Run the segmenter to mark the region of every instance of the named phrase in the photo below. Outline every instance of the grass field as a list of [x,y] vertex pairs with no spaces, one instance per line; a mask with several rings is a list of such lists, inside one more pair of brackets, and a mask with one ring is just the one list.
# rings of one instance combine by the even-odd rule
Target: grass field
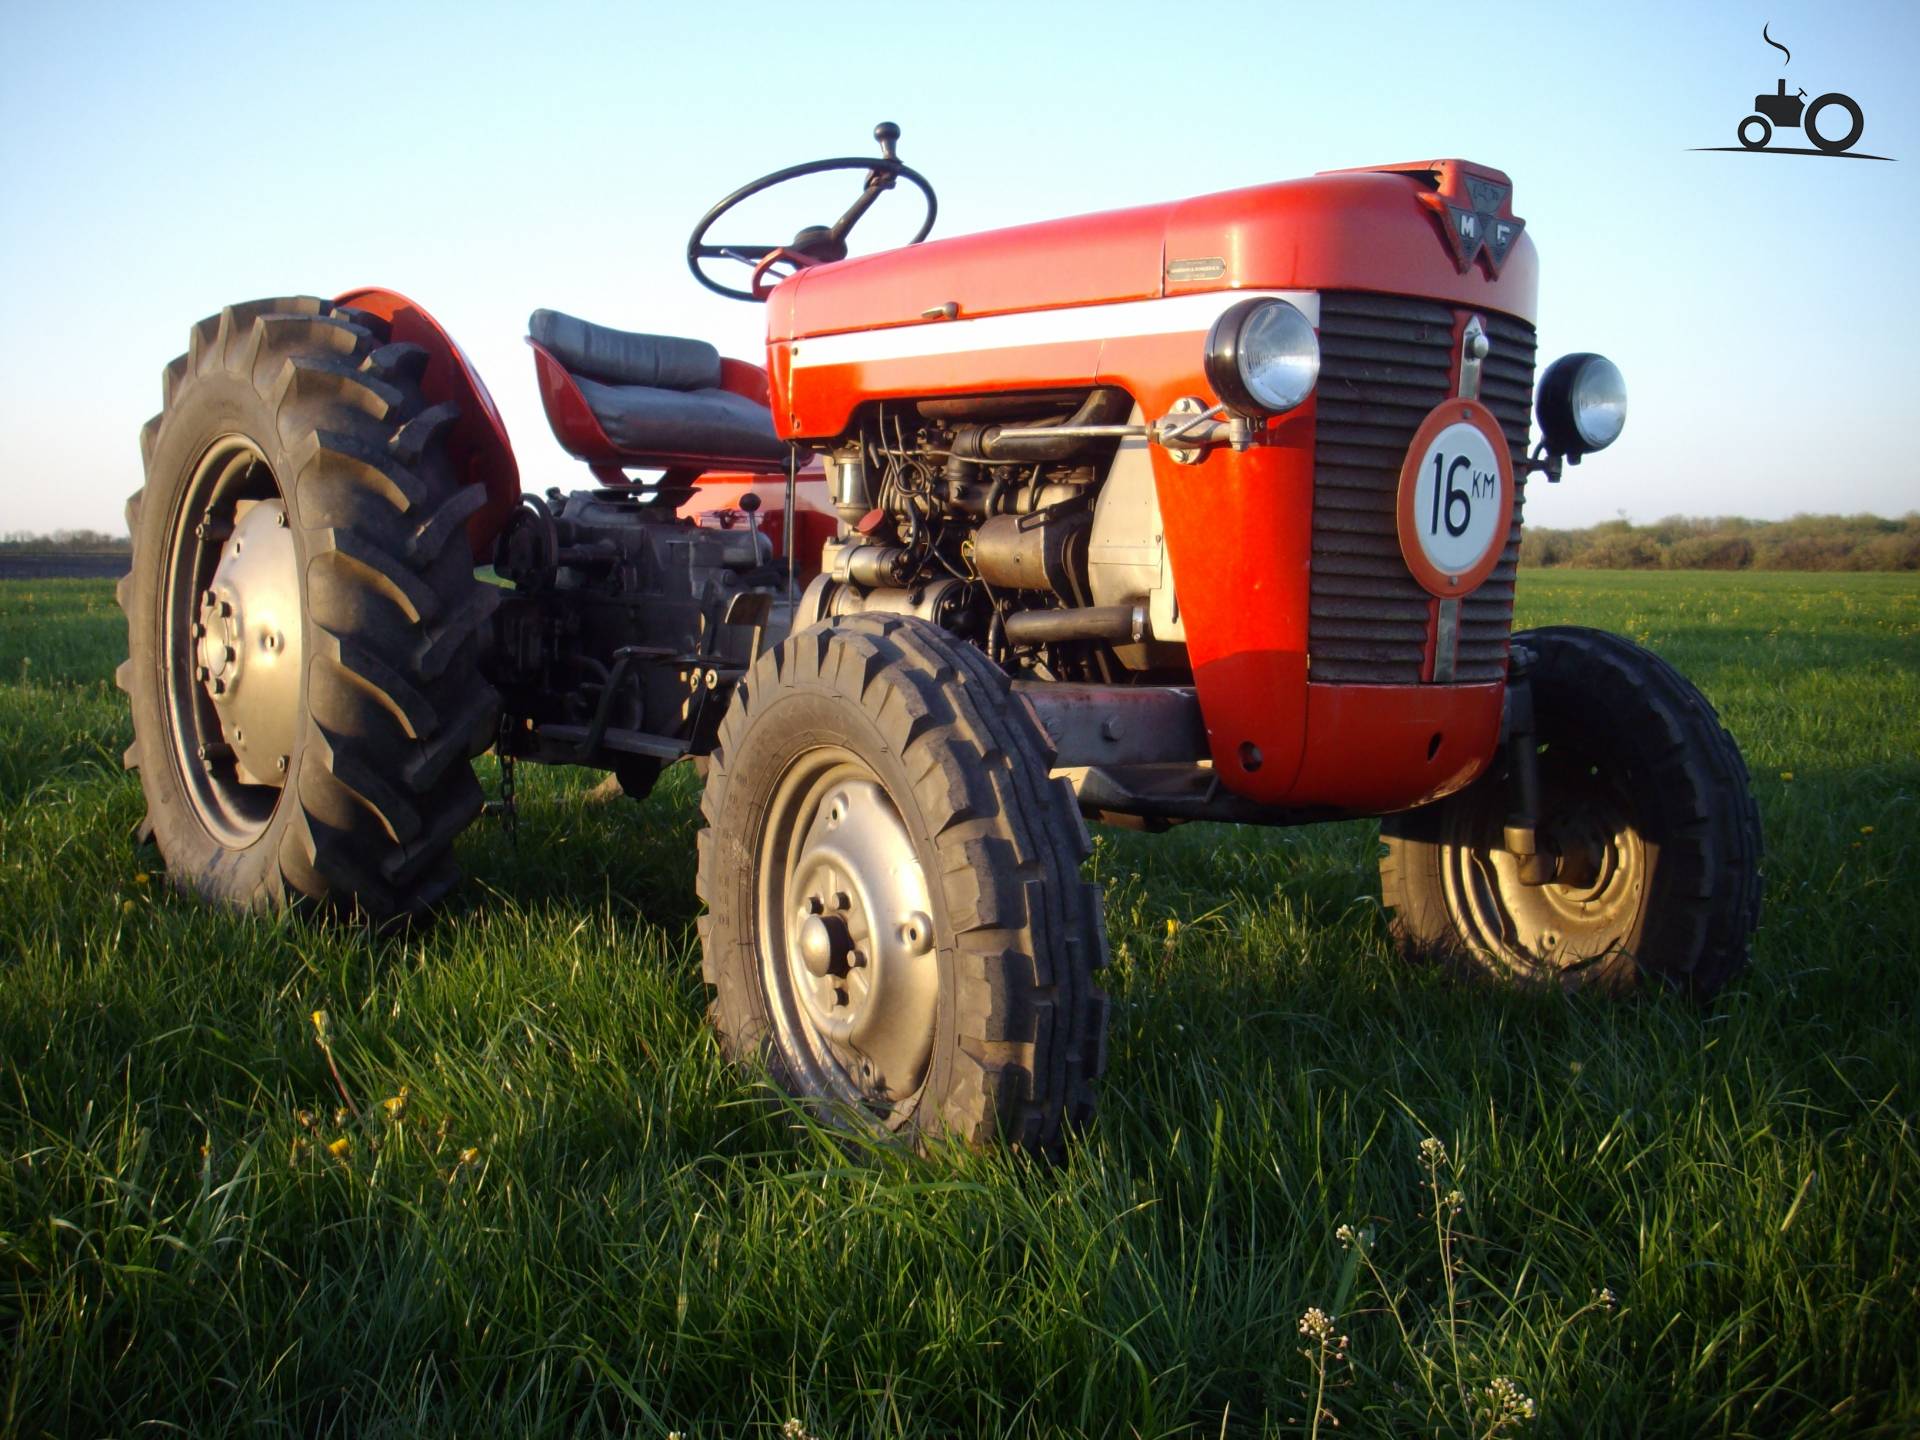
[[1295,1434],[1400,1435],[1913,1435],[1920,1432],[1920,978],[1920,583],[1912,576],[1527,573],[1521,622],[1575,621],[1628,632],[1673,660],[1711,696],[1748,755],[1767,831],[1767,899],[1754,970],[1706,1014],[1667,998],[1626,1005],[1457,987],[1389,956],[1369,824],[1269,833],[1195,827],[1160,838],[1100,832],[1092,865],[1106,892],[1115,1023],[1100,1125],[1056,1168],[993,1153],[910,1158],[838,1143],[720,1062],[703,1023],[692,892],[696,789],[684,766],[645,805],[589,799],[589,776],[522,770],[519,846],[485,822],[461,842],[468,884],[438,922],[400,938],[309,919],[236,919],[175,896],[128,837],[142,806],[118,760],[130,727],[109,677],[125,641],[108,583],[17,581],[0,589],[0,1433],[573,1434]]

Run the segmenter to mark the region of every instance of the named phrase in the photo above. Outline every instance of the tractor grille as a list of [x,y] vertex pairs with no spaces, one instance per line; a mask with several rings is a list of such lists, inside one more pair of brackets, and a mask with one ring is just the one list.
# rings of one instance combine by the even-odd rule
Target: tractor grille
[[[1356,293],[1326,293],[1321,296],[1322,371],[1318,389],[1309,642],[1310,678],[1317,683],[1412,684],[1419,683],[1429,624],[1429,595],[1405,567],[1397,535],[1396,506],[1400,470],[1418,426],[1432,408],[1450,396],[1455,307],[1426,300]],[[1533,326],[1500,314],[1483,310],[1492,349],[1482,368],[1481,399],[1498,419],[1511,447],[1516,473],[1513,521],[1505,551],[1488,580],[1461,601],[1455,683],[1482,683],[1502,678],[1512,620],[1535,351]]]

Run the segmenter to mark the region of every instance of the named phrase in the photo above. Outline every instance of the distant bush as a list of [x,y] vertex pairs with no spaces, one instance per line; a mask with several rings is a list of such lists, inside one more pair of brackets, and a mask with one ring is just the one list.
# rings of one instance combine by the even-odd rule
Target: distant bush
[[1665,561],[1668,568],[1700,570],[1738,570],[1748,568],[1753,564],[1754,546],[1744,535],[1691,535],[1678,540],[1666,549]]
[[1702,518],[1671,516],[1645,526],[1618,519],[1582,530],[1526,529],[1519,558],[1522,566],[1615,569],[1879,571],[1920,571],[1920,513],[1895,519],[1872,516],[1798,516],[1777,523],[1732,517]]

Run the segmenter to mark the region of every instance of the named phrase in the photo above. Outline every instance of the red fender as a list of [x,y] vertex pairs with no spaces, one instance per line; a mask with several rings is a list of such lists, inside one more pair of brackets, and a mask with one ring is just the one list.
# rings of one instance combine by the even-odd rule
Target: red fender
[[521,488],[517,465],[503,419],[475,367],[448,332],[423,308],[394,291],[371,287],[341,293],[334,303],[362,310],[387,322],[392,340],[419,345],[430,356],[421,381],[422,393],[432,405],[452,401],[460,414],[448,437],[448,451],[462,482],[484,486],[488,500],[468,521],[469,541],[476,563],[491,560],[494,541],[520,504]]

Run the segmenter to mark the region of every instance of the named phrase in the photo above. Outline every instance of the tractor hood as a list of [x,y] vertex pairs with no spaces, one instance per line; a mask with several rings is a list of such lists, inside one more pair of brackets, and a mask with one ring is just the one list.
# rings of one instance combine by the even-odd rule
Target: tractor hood
[[1235,289],[1352,290],[1418,296],[1496,310],[1531,322],[1535,315],[1538,261],[1523,222],[1512,213],[1512,184],[1503,173],[1460,160],[1438,160],[1325,174],[1167,203],[960,236],[804,270],[781,284],[769,299],[769,344],[875,328],[942,324],[947,320]]

